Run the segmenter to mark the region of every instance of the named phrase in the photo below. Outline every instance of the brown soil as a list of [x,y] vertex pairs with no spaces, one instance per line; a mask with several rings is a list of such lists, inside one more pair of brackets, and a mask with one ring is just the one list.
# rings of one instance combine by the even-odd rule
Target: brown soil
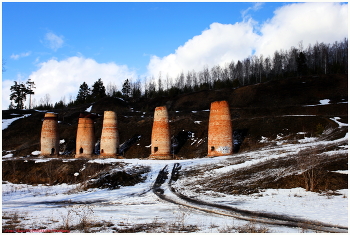
[[[13,160],[3,161],[2,180],[18,184],[20,183],[33,185],[42,184],[52,185],[65,183],[69,184],[80,183],[84,183],[86,188],[106,188],[113,189],[125,186],[133,185],[140,182],[144,179],[141,175],[149,171],[149,169],[144,167],[137,167],[126,172],[124,168],[126,164],[122,163],[112,163],[108,164],[90,163],[85,159],[78,159],[71,161],[66,161],[63,159],[55,159],[45,162],[36,162],[37,159],[19,159]],[[89,181],[94,178],[96,180]]]

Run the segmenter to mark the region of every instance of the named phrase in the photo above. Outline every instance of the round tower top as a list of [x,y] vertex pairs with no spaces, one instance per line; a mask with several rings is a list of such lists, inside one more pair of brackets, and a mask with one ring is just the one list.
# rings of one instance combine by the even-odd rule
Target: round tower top
[[82,118],[80,116],[78,123],[79,124],[92,124],[95,122],[90,118],[86,118],[88,117]]
[[55,113],[45,113],[45,118],[57,118],[57,114]]
[[159,106],[161,107],[156,107],[155,110],[156,112],[167,111],[167,110],[166,106]]
[[168,114],[166,106],[159,106],[161,107],[156,107],[155,110],[154,114],[154,118],[159,119],[159,118],[161,119],[166,118],[164,119],[168,119]]
[[112,119],[116,119],[116,113],[113,111],[104,111],[104,118]]
[[214,101],[216,102],[212,102],[211,105],[211,109],[218,109],[229,107],[229,105],[227,101]]

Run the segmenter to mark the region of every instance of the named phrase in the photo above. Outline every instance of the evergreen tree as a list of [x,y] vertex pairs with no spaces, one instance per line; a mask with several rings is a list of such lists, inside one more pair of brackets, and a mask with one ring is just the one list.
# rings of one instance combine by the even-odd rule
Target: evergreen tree
[[131,92],[131,86],[129,80],[130,79],[126,79],[124,82],[123,86],[122,87],[122,93],[125,97],[129,97],[129,96]]
[[302,52],[300,52],[297,58],[297,69],[300,76],[303,75],[305,75],[307,71],[307,67],[305,54]]
[[92,87],[92,94],[91,92],[92,100],[94,100],[95,101],[106,96],[106,90],[100,77],[98,80],[98,81],[95,82]]
[[26,87],[23,83],[20,83],[20,84],[15,81],[13,82],[15,83],[14,85],[10,87],[10,89],[12,93],[10,95],[10,100],[14,100],[14,103],[16,103],[16,109],[23,109],[24,107],[24,101],[26,100],[26,96],[31,90]]
[[91,92],[90,88],[88,86],[84,81],[80,86],[76,100],[76,103],[81,104],[88,102],[90,100]]

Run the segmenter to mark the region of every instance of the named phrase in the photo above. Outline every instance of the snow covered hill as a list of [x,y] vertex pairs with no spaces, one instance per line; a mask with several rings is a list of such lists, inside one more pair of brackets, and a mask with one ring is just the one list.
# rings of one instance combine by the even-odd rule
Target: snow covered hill
[[[333,191],[311,192],[299,187],[287,189],[261,189],[255,193],[244,195],[237,195],[230,193],[221,193],[214,189],[210,191],[205,183],[213,179],[234,171],[250,168],[265,162],[288,158],[306,150],[324,148],[324,146],[333,146],[319,155],[332,156],[336,155],[343,156],[348,154],[348,133],[342,137],[332,140],[325,140],[305,138],[294,144],[290,143],[275,144],[253,151],[248,151],[230,156],[203,159],[175,160],[109,159],[98,159],[89,161],[100,164],[125,163],[129,169],[133,166],[142,166],[150,168],[144,181],[133,186],[125,186],[115,190],[93,188],[86,190],[81,190],[81,184],[39,185],[15,184],[3,181],[3,231],[16,229],[69,230],[73,232],[139,232],[143,231],[154,232],[172,232],[176,231],[212,233],[219,232],[236,232],[248,227],[261,232],[305,232],[308,228],[298,227],[289,227],[265,224],[259,222],[242,220],[205,212],[181,205],[168,202],[159,198],[152,190],[155,181],[159,172],[167,165],[171,166],[176,163],[180,163],[182,167],[180,177],[174,184],[176,190],[190,197],[221,205],[228,205],[239,209],[285,215],[295,218],[331,224],[342,227],[348,227],[348,189],[344,189]],[[170,197],[175,197],[169,189],[165,189],[164,194]],[[337,174],[347,174],[347,170],[341,170]],[[339,122],[339,129],[348,128]],[[191,175],[191,171],[196,171],[196,175]],[[283,170],[275,174],[283,174]]]

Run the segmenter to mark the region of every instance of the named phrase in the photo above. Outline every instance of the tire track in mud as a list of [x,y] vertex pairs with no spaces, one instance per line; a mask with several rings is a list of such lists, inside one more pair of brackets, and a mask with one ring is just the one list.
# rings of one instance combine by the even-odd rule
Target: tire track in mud
[[[165,166],[159,173],[152,188],[153,191],[159,198],[169,202],[205,212],[218,215],[232,217],[237,219],[280,226],[308,229],[319,231],[337,233],[348,233],[348,227],[334,225],[315,221],[308,220],[282,215],[270,213],[244,210],[229,206],[216,204],[195,199],[186,196],[175,190],[172,186],[172,182],[176,181],[181,167],[180,163],[175,163],[172,170],[170,178],[168,177],[169,173],[168,165]],[[168,185],[166,185],[176,198],[175,200],[164,194],[165,190],[163,187],[168,179]]]

